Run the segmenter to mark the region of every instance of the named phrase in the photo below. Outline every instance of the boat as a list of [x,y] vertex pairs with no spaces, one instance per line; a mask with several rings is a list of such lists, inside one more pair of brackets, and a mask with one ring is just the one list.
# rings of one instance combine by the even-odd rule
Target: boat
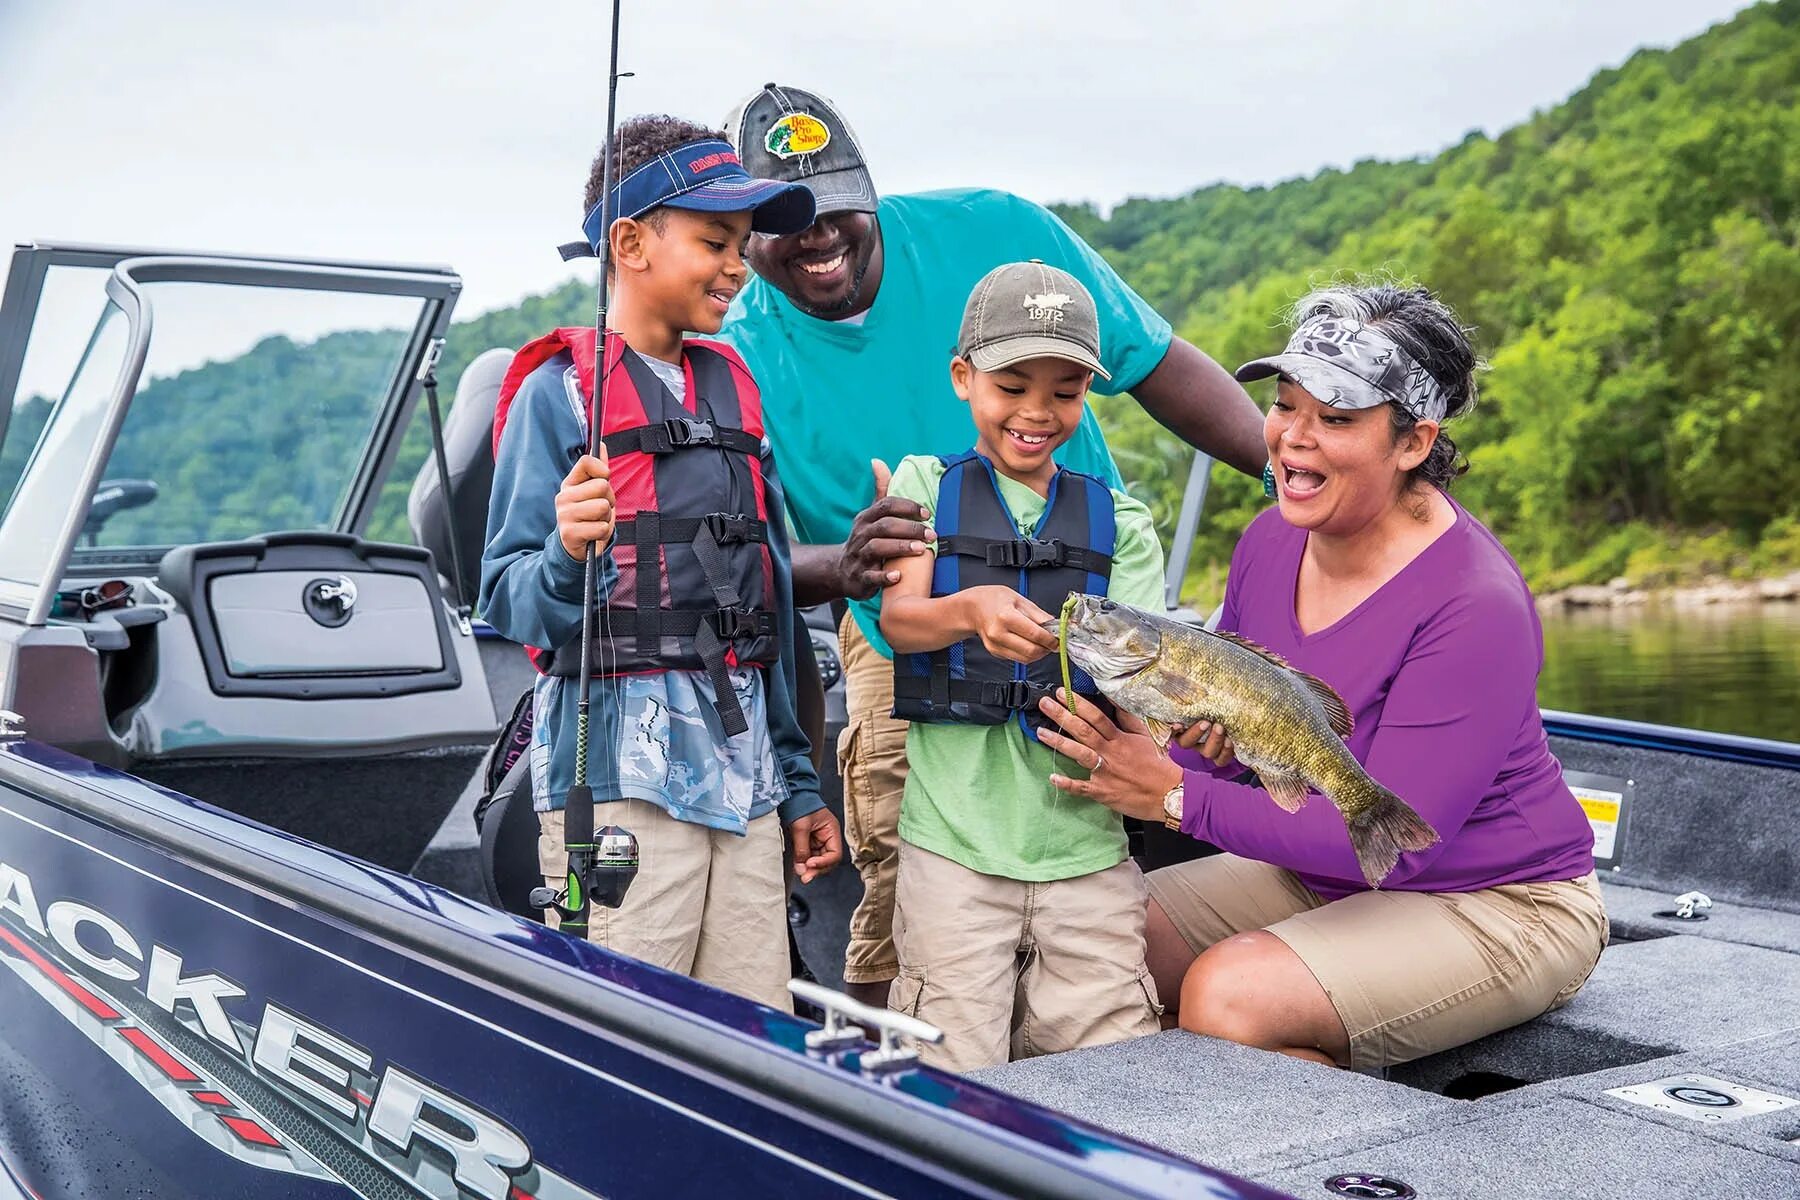
[[[524,655],[468,611],[492,461],[481,461],[505,348],[473,358],[441,428],[434,375],[461,283],[447,268],[36,242],[15,247],[0,307],[0,463],[20,466],[0,528],[0,1155],[0,1200],[109,1195],[520,1198],[679,1196],[1108,1197],[1800,1196],[1800,843],[1791,830],[1800,746],[1554,712],[1545,721],[1594,822],[1613,939],[1587,987],[1570,1006],[1469,1046],[1372,1075],[1331,1069],[1179,1031],[957,1075],[920,1064],[916,1045],[937,1031],[835,992],[855,874],[848,866],[798,892],[789,917],[813,982],[793,985],[811,1019],[759,1005],[546,929],[519,898],[502,808],[475,822],[498,732],[530,678]],[[439,435],[418,480],[390,479],[421,398]],[[822,615],[808,622],[824,676],[828,727],[843,723],[832,631]],[[1179,537],[1191,538],[1207,470],[1197,461]],[[410,486],[410,538],[382,538]],[[1147,862],[1174,851],[1154,836],[1138,847]]]

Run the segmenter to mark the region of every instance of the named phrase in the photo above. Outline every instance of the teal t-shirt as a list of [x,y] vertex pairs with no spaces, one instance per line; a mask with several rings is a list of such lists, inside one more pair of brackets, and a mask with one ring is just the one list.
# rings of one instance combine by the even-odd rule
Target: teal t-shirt
[[[877,212],[885,250],[883,274],[874,303],[860,322],[824,320],[805,314],[769,283],[756,278],[736,297],[719,337],[740,350],[759,385],[766,428],[783,478],[789,517],[798,542],[821,544],[844,542],[855,516],[873,501],[872,458],[894,467],[905,455],[967,448],[977,440],[967,408],[951,387],[948,367],[965,303],[978,280],[999,264],[1036,258],[1069,271],[1093,293],[1100,316],[1101,354],[1112,380],[1095,379],[1095,389],[1112,395],[1135,387],[1162,361],[1171,340],[1171,326],[1120,279],[1106,262],[1051,212],[1018,196],[987,189],[958,189],[882,198]],[[1055,457],[1061,464],[1123,487],[1092,411]],[[877,603],[872,600],[851,605],[860,628],[880,653],[892,656],[877,627]]]
[[[999,725],[911,722],[907,727],[908,770],[898,827],[901,839],[984,874],[1034,883],[1067,879],[1110,868],[1125,859],[1128,843],[1120,816],[1096,801],[1063,792],[1048,781],[1052,772],[1085,778],[1084,767],[1030,739],[1012,721]],[[1160,610],[1164,558],[1148,509],[1140,502],[1114,490],[1115,546],[1106,595],[1119,602]],[[904,459],[893,476],[890,493],[934,508],[945,469],[937,457],[914,456]],[[1021,534],[1029,535],[1041,518],[1047,501],[1028,486],[996,472],[998,489]]]

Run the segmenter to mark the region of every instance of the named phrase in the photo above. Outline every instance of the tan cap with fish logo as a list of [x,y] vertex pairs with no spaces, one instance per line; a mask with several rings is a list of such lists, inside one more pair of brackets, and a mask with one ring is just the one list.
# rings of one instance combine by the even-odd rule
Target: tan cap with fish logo
[[994,268],[976,286],[966,305],[955,351],[980,371],[993,371],[1031,358],[1052,357],[1077,363],[1105,379],[1112,378],[1101,362],[1099,321],[1095,302],[1086,288],[1070,273],[1035,259]]

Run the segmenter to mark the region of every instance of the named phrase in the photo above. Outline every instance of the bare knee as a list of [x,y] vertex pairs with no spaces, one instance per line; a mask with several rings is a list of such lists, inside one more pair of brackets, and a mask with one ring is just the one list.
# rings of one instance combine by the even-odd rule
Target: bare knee
[[1197,957],[1186,972],[1180,988],[1179,1025],[1188,1031],[1251,1045],[1266,1046],[1268,1029],[1259,1002],[1253,967],[1258,956],[1257,938],[1268,936],[1251,933],[1236,935],[1214,945]]

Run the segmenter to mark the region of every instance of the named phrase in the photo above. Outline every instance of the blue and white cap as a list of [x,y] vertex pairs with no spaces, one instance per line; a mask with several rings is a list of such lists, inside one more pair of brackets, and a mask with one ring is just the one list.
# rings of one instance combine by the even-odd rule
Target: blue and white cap
[[1419,420],[1444,421],[1448,399],[1440,384],[1401,347],[1378,328],[1351,318],[1326,315],[1303,322],[1294,332],[1283,352],[1246,363],[1234,373],[1239,382],[1248,382],[1276,375],[1299,385],[1322,404],[1352,410],[1371,408],[1386,403],[1396,403]]
[[[613,220],[638,217],[660,206],[707,212],[752,212],[752,231],[775,236],[797,232],[813,223],[815,204],[812,192],[802,184],[752,177],[744,168],[737,153],[723,139],[709,138],[684,143],[638,165],[612,188],[610,208]],[[582,227],[587,237],[586,256],[598,255],[605,233],[604,201],[589,211]],[[584,255],[580,243],[563,248],[565,258]]]

